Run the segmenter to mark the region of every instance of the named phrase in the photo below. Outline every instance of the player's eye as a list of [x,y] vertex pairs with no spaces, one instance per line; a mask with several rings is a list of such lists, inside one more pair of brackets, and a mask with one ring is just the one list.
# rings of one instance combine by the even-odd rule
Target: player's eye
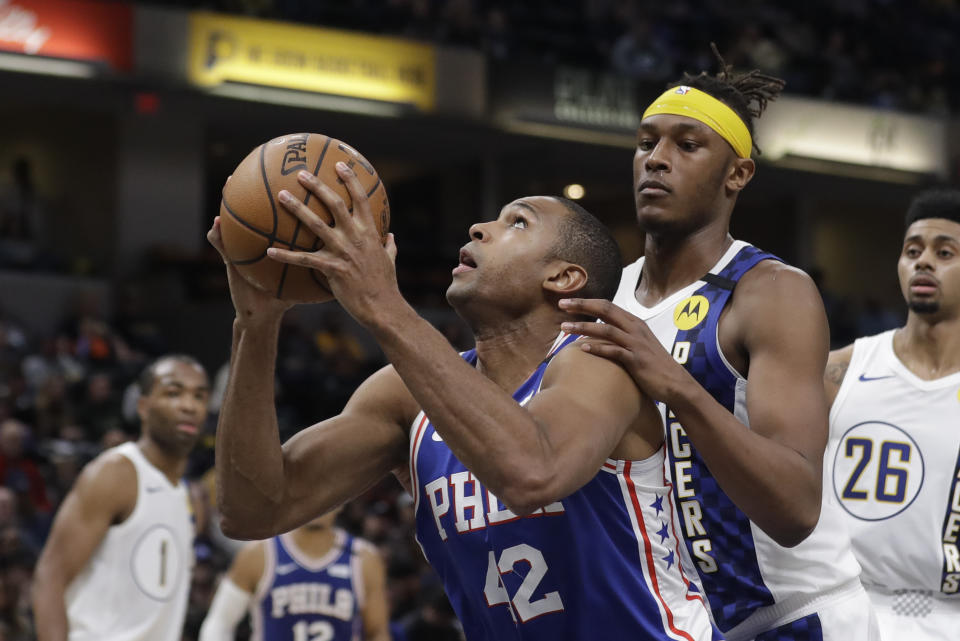
[[695,141],[689,140],[681,141],[680,146],[684,151],[692,152],[699,148],[700,145]]
[[909,247],[904,250],[905,256],[912,258],[918,257],[921,253],[919,249],[915,247]]
[[526,229],[528,225],[526,220],[521,216],[516,216],[513,220],[511,224],[512,227],[516,227],[520,229]]
[[940,258],[947,259],[951,258],[955,255],[953,251],[947,248],[943,248],[938,251],[938,255]]
[[638,143],[638,148],[642,151],[651,151],[654,147],[654,141],[650,139],[641,139]]

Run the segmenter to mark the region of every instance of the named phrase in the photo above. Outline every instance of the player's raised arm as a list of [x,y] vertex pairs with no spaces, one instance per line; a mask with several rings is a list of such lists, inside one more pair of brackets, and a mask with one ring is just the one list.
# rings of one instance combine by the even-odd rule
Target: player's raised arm
[[40,641],[66,641],[69,633],[65,597],[66,589],[87,563],[106,535],[110,526],[122,521],[132,512],[137,501],[137,475],[131,462],[120,454],[107,454],[89,464],[84,470],[57,513],[49,538],[37,563],[32,589],[32,600],[37,636]]
[[[325,243],[323,249],[312,254],[271,249],[268,254],[275,259],[321,270],[341,304],[374,335],[409,390],[461,462],[513,511],[524,515],[567,495],[589,480],[636,420],[641,408],[641,397],[620,368],[597,359],[565,356],[560,360],[583,359],[573,366],[580,376],[554,374],[557,389],[530,408],[520,407],[510,393],[521,380],[498,379],[496,371],[485,373],[463,360],[447,341],[403,299],[398,289],[389,250],[382,247],[362,191],[352,170],[342,166],[339,173],[349,188],[355,208],[351,214],[343,201],[317,180],[305,180],[332,213],[336,224],[329,227],[299,202],[284,199],[285,205]],[[493,281],[497,259],[490,248],[504,232],[534,242],[530,254],[552,252],[558,236],[565,239],[562,225],[578,225],[564,217],[582,216],[550,198],[529,198],[505,208],[499,221],[474,226],[467,264],[456,275],[447,296],[467,317],[477,312],[462,308],[480,306],[484,296],[511,296],[509,281]],[[545,271],[544,295],[557,296],[582,290],[591,278],[583,266],[559,260]],[[587,243],[608,239],[610,243],[592,251],[607,256],[613,284],[618,274],[619,254],[615,242],[600,225],[579,233],[578,242]],[[567,316],[552,306],[547,306],[516,335],[518,344],[531,326],[555,327]],[[531,352],[530,364],[521,368],[525,377],[538,364],[550,345],[516,345],[516,354]],[[488,265],[490,292],[477,292],[466,274]],[[490,353],[482,334],[477,339],[482,368],[497,368],[495,360],[483,361],[484,353]],[[528,294],[520,304],[531,305]],[[645,449],[640,457],[648,456],[653,449]],[[592,277],[600,280],[599,267]]]
[[[218,422],[216,445],[218,500],[224,533],[234,538],[265,538],[293,528],[356,495],[406,460],[406,437],[402,425],[412,419],[410,399],[396,375],[388,369],[374,375],[360,387],[340,416],[301,432],[285,446],[280,443],[274,399],[274,377],[278,335],[282,315],[290,305],[252,287],[228,264],[231,295],[237,315],[234,324],[230,376]],[[218,220],[208,234],[209,241],[222,252]]]

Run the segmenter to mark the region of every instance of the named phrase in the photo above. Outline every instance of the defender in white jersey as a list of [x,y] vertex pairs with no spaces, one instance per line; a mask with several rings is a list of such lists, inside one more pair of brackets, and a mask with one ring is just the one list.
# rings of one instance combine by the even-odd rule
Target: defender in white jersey
[[[662,427],[657,409],[620,366],[568,346],[576,337],[560,335],[560,323],[577,318],[557,308],[559,298],[580,291],[611,298],[622,268],[616,241],[599,221],[570,200],[540,196],[521,198],[506,205],[496,220],[472,225],[446,296],[475,333],[477,347],[462,356],[404,300],[397,287],[391,240],[384,248],[358,176],[342,163],[337,172],[351,194],[353,214],[339,196],[306,171],[298,176],[301,184],[332,211],[336,224],[328,226],[297,198],[282,190],[277,199],[322,239],[324,248],[314,253],[270,250],[269,256],[322,271],[341,305],[376,338],[392,363],[360,385],[341,414],[305,429],[283,445],[278,437],[272,385],[279,323],[287,304],[254,288],[227,267],[236,314],[230,377],[218,425],[216,466],[223,530],[230,536],[265,538],[328,511],[393,471],[416,498],[416,536],[440,577],[469,641],[583,641],[599,635],[608,640],[706,641],[717,638],[701,598],[682,573],[668,489],[662,475]],[[222,248],[217,221],[207,238]]]
[[187,489],[181,477],[206,415],[209,384],[204,368],[190,356],[173,355],[162,357],[146,368],[140,379],[141,395],[137,406],[143,429],[139,441],[107,450],[86,467],[58,511],[49,538],[36,567],[32,598],[38,638],[42,641],[175,641],[181,638],[192,569],[194,528]]
[[735,77],[720,59],[722,70],[718,76],[688,76],[654,101],[641,119],[633,167],[638,223],[645,233],[645,257],[625,269],[615,302],[574,300],[561,302],[562,308],[599,316],[604,323],[572,323],[563,328],[607,341],[582,347],[623,364],[643,391],[659,401],[667,431],[668,469],[686,546],[688,567],[699,582],[718,626],[730,640],[855,641],[874,638],[877,629],[838,515],[821,506],[822,474],[821,461],[827,438],[827,405],[821,382],[828,349],[828,331],[821,298],[808,276],[758,249],[730,238],[729,221],[739,193],[754,176],[752,121],[781,90],[783,82],[754,72]]
[[960,191],[928,191],[918,196],[908,209],[906,233],[897,272],[909,312],[904,327],[857,340],[854,344],[831,354],[824,382],[832,402],[830,442],[825,459],[825,498],[839,505],[863,571],[862,580],[875,607],[884,641],[945,641],[960,638],[960,392]]

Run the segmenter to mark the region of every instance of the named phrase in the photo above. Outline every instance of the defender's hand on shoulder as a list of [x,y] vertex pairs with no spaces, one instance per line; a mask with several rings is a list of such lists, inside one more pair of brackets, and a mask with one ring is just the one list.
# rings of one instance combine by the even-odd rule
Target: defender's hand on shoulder
[[582,321],[563,323],[562,330],[600,340],[583,341],[580,349],[617,362],[628,372],[640,389],[653,399],[669,404],[675,394],[689,385],[692,379],[685,369],[672,358],[649,328],[645,322],[606,299],[565,299],[560,301],[560,307],[571,313],[594,316],[600,319],[602,323]]

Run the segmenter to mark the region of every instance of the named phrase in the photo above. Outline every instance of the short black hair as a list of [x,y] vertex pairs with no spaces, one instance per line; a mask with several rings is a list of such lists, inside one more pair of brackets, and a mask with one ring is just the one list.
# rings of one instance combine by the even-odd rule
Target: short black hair
[[564,197],[553,197],[566,208],[569,215],[564,218],[560,225],[559,234],[552,256],[579,265],[587,270],[588,278],[587,283],[577,296],[585,298],[599,298],[612,300],[618,290],[622,269],[622,258],[617,242],[608,228],[598,219],[577,203]]
[[960,223],[960,190],[939,188],[922,191],[913,198],[907,210],[905,221],[905,229],[909,228],[913,223],[920,219],[937,218],[945,219]]
[[186,354],[169,354],[157,358],[145,367],[141,373],[138,380],[141,395],[145,396],[150,394],[156,382],[156,370],[159,365],[164,362],[173,360],[191,365],[205,372],[206,371],[202,364],[195,358]]
[[[778,97],[786,84],[783,79],[764,74],[756,69],[744,73],[734,74],[732,65],[728,65],[720,54],[715,44],[711,42],[711,48],[717,60],[720,69],[715,76],[711,76],[705,70],[696,75],[685,72],[682,78],[669,84],[668,88],[680,85],[690,86],[706,93],[727,105],[742,119],[753,139],[754,135],[754,119],[760,117],[769,103]],[[759,155],[761,151],[754,141],[753,147]]]

